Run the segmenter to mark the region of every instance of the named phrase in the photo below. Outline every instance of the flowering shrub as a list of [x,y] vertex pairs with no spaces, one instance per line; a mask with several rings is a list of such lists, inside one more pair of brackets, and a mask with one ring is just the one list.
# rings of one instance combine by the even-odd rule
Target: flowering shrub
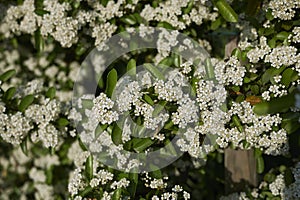
[[[212,0],[154,1],[122,0],[118,1],[98,0],[28,0],[0,1],[0,153],[0,199],[152,199],[300,199],[300,156],[300,90],[298,86],[300,81],[300,2],[296,0]],[[224,152],[226,148],[254,150],[259,182],[258,188],[244,183],[243,190],[228,195],[224,188],[228,181],[225,177]]]

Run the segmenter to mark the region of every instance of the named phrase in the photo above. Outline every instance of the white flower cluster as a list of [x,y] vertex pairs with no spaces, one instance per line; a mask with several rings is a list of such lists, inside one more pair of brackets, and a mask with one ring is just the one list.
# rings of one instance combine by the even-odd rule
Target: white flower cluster
[[271,52],[271,48],[268,46],[267,42],[267,38],[263,36],[262,35],[259,39],[259,45],[255,46],[255,48],[250,50],[247,54],[247,58],[248,57],[250,62],[253,63],[257,63],[258,61],[263,59],[265,55],[269,54]]
[[37,130],[32,133],[31,136],[32,141],[35,142],[42,141],[43,145],[46,147],[55,147],[58,143],[58,137],[60,133],[60,131],[56,129],[54,125],[51,123],[53,122],[57,119],[59,114],[60,114],[60,105],[58,101],[57,100],[53,100],[42,98],[41,97],[40,104],[34,104],[28,107],[25,112],[25,116],[37,126]]
[[181,30],[187,28],[185,27],[193,22],[198,25],[202,25],[203,20],[215,20],[217,16],[217,12],[210,12],[210,8],[204,5],[204,2],[197,2],[190,11],[190,12],[185,14],[181,12],[183,8],[187,7],[190,1],[189,0],[185,0],[181,1],[171,1],[161,2],[158,6],[154,8],[147,4],[143,10],[140,15],[148,21],[161,21],[166,22],[172,25],[172,26]]
[[254,147],[263,149],[265,154],[276,155],[284,154],[288,151],[287,140],[287,134],[284,129],[280,129],[277,131],[273,131],[272,128],[273,126],[277,126],[281,123],[281,119],[278,114],[274,115],[257,116],[252,110],[252,108],[249,102],[245,101],[241,103],[237,103],[233,102],[232,108],[228,111],[229,116],[237,115],[239,119],[243,128],[242,132],[236,128],[231,129],[227,128],[219,132],[219,136],[216,141],[219,146],[223,147],[227,147],[229,142],[232,142],[234,146],[244,149],[243,141],[245,141],[249,144],[249,148]]
[[292,33],[292,41],[295,43],[300,43],[300,26],[296,26],[292,31],[293,35]]
[[[268,90],[263,92],[262,94],[262,98],[267,101],[269,101],[271,98],[270,94],[271,95],[274,97],[280,97],[286,95],[287,95],[287,91],[285,86],[281,84],[277,85],[271,85]],[[274,81],[276,82],[281,80],[277,77],[274,77],[274,79],[278,78],[279,79]]]
[[93,100],[94,105],[92,109],[92,112],[95,117],[98,121],[99,123],[104,124],[110,124],[113,122],[118,120],[118,113],[115,111],[110,110],[113,108],[114,104],[114,102],[110,99],[107,97],[105,93],[102,93],[94,99]]
[[26,136],[27,136],[29,132],[33,127],[30,123],[30,120],[24,116],[21,112],[18,112],[14,114],[10,114],[0,113],[0,135],[4,141],[16,145],[21,143]]
[[199,119],[197,112],[198,114],[199,109],[196,105],[196,102],[192,100],[186,95],[184,95],[178,102],[179,108],[178,106],[177,112],[173,113],[172,115],[172,119],[173,123],[177,125],[178,123],[179,128],[184,128],[190,123],[194,123],[198,121]]
[[[115,17],[120,17],[124,14],[123,9],[125,2],[122,0],[117,2],[109,1],[105,7],[99,2],[93,1],[88,1],[89,6],[93,7],[91,11],[80,10],[75,16],[70,16],[69,13],[72,8],[71,3],[67,2],[62,3],[57,0],[53,0],[43,1],[43,7],[38,9],[35,7],[34,0],[25,0],[22,5],[10,6],[8,9],[3,21],[0,26],[0,32],[6,37],[11,37],[14,35],[19,35],[22,33],[28,33],[33,35],[38,29],[43,37],[51,36],[64,47],[69,48],[79,40],[78,34],[81,29],[88,24],[92,30],[89,34],[96,39],[95,44],[97,46],[103,41],[110,37],[116,30],[116,26],[107,21]],[[40,14],[36,14],[36,10],[38,12],[41,10],[46,13]],[[134,4],[132,4],[133,8]]]
[[285,187],[285,185],[284,176],[281,174],[277,176],[274,182],[272,182],[269,186],[270,191],[271,191],[274,196],[283,196],[283,191]]
[[280,68],[282,65],[289,66],[290,66],[298,62],[299,62],[300,57],[297,53],[297,48],[296,48],[292,46],[281,46],[273,48],[270,54],[266,55],[264,61],[267,62],[271,63],[271,66],[276,68]]
[[215,74],[216,78],[220,84],[229,85],[229,84],[238,85],[242,85],[243,83],[243,77],[245,76],[246,70],[244,66],[241,66],[240,62],[239,61],[236,56],[231,56],[227,62],[226,63],[222,61],[217,64],[215,68]]
[[299,1],[295,0],[271,0],[269,3],[269,7],[272,11],[272,15],[276,18],[278,18],[284,20],[291,20],[294,16],[296,12],[296,9],[300,8],[300,4]]
[[299,199],[300,195],[300,183],[299,185],[300,177],[300,162],[298,162],[292,170],[295,181],[289,185],[286,185],[285,180],[285,176],[286,176],[285,172],[282,173],[276,176],[274,181],[273,181],[269,183],[265,181],[262,181],[257,188],[253,188],[251,192],[245,192],[233,193],[227,196],[223,196],[219,199],[222,200],[230,200],[234,199],[239,200],[243,200],[258,199],[262,193],[268,193],[272,194],[274,198],[279,197],[280,199],[289,200],[294,200]]

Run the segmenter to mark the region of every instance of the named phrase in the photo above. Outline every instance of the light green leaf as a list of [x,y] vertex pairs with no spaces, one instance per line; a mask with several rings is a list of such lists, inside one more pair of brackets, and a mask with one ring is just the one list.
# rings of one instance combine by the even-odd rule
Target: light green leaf
[[127,67],[127,71],[130,76],[135,76],[136,74],[136,63],[135,59],[132,59],[128,62]]
[[231,22],[238,22],[238,16],[234,10],[232,8],[226,1],[227,0],[217,0],[213,2],[215,3],[215,4],[219,11],[219,12],[226,21]]
[[264,172],[264,160],[262,156],[259,156],[257,159],[257,173],[261,174],[262,173]]
[[148,63],[146,63],[143,65],[152,75],[161,80],[164,80],[165,78],[164,76],[156,66],[155,68],[152,64]]
[[113,93],[115,87],[117,83],[118,76],[117,75],[117,71],[114,69],[112,69],[108,74],[106,84],[106,91],[105,91],[108,97],[111,97]]
[[51,99],[53,99],[55,97],[56,93],[56,89],[54,87],[50,87],[46,93],[46,96]]

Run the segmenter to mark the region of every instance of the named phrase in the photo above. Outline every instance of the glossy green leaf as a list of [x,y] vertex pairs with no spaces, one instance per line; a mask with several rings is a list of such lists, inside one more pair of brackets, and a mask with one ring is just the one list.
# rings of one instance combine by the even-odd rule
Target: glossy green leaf
[[40,30],[37,30],[34,35],[35,41],[35,47],[38,52],[42,52],[44,49],[44,40],[40,32]]
[[141,152],[143,151],[152,145],[155,141],[154,141],[149,138],[143,138],[138,140],[136,140],[138,141],[133,144],[133,149],[137,152]]
[[29,106],[33,103],[34,99],[34,96],[32,95],[28,95],[24,97],[21,101],[18,107],[18,109],[22,112],[24,112],[28,106]]
[[85,167],[85,175],[88,180],[91,180],[93,177],[93,158],[91,154],[86,160]]
[[0,81],[6,82],[6,81],[16,74],[16,70],[12,69],[13,70],[9,70],[4,73],[0,76]]
[[262,173],[264,172],[264,166],[265,168],[264,164],[264,160],[262,156],[259,156],[257,159],[257,173],[261,174]]
[[135,59],[132,59],[128,62],[127,67],[127,71],[129,75],[134,76],[136,75],[136,63]]
[[227,0],[217,0],[213,2],[215,3],[215,4],[218,9],[219,12],[226,21],[231,22],[238,22],[238,16],[234,10],[232,8],[226,1]]
[[113,93],[115,87],[117,83],[118,78],[117,73],[118,72],[114,69],[113,69],[108,73],[106,85],[106,89],[105,91],[108,97],[111,97]]

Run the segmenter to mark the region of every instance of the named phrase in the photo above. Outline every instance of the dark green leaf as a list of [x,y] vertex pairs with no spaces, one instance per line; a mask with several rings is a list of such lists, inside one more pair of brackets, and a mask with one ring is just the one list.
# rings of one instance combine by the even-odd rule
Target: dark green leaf
[[91,180],[93,177],[93,158],[91,154],[86,160],[85,167],[85,175],[88,180]]
[[117,145],[118,145],[122,143],[122,130],[116,122],[113,127],[112,134],[112,140],[116,146]]
[[4,94],[4,98],[5,100],[9,100],[12,99],[16,91],[16,88],[14,87],[12,87],[8,89]]
[[28,95],[24,97],[21,101],[18,107],[18,109],[22,112],[24,112],[28,106],[29,106],[33,103],[34,99],[34,96],[32,95]]
[[12,69],[13,70],[9,70],[4,73],[0,76],[0,81],[6,82],[6,81],[16,74],[16,70]]

